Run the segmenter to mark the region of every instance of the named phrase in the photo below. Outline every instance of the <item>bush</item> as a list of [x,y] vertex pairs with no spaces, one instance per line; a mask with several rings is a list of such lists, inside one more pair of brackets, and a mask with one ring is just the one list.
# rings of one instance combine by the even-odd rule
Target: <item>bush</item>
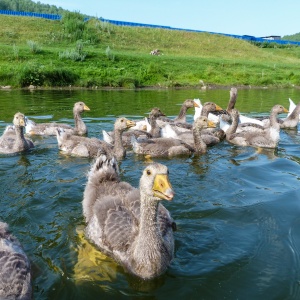
[[30,52],[36,54],[36,53],[40,53],[41,51],[41,49],[37,42],[31,41],[33,40],[28,40],[27,43],[28,47],[29,45],[30,51]]
[[72,41],[74,41],[82,39],[84,30],[85,28],[84,16],[78,12],[65,12],[62,17],[61,22],[63,26],[63,30],[66,37],[70,39]]
[[84,44],[80,39],[79,41],[77,41],[75,49],[69,50],[65,50],[64,52],[60,52],[59,54],[59,58],[62,59],[70,59],[74,61],[84,61],[84,58],[85,60],[87,54],[83,52],[83,48]]
[[30,85],[39,86],[64,86],[73,85],[79,78],[79,76],[68,70],[62,69],[47,69],[42,65],[28,65],[24,67],[19,76],[19,83],[21,87],[26,87]]

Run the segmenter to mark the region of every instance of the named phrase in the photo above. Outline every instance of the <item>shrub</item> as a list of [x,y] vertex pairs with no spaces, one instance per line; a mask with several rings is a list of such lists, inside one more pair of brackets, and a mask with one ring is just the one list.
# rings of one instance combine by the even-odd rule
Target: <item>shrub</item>
[[62,17],[61,22],[63,26],[63,30],[66,37],[70,39],[71,41],[75,41],[81,39],[82,39],[84,30],[85,28],[84,16],[78,12],[65,12]]
[[105,52],[108,59],[114,61],[115,57],[109,46],[107,47]]
[[28,40],[27,43],[28,47],[29,45],[30,51],[30,52],[35,54],[41,52],[41,49],[37,42],[30,40]]
[[21,71],[19,75],[19,83],[21,87],[25,87],[30,85],[41,86],[44,84],[44,75],[42,71],[43,67],[43,66],[34,65],[28,64],[30,65],[26,65]]
[[65,50],[64,52],[60,52],[59,54],[59,58],[62,59],[70,59],[74,61],[84,61],[84,58],[85,60],[87,54],[83,52],[84,43],[80,40],[76,43],[75,49],[69,50]]

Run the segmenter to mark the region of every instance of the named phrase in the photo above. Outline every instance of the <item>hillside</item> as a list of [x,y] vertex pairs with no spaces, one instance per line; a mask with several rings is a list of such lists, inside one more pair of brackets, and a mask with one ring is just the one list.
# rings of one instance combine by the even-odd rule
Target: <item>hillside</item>
[[300,41],[300,33],[295,33],[297,34],[283,36],[282,39],[292,41]]
[[[0,86],[26,87],[31,84],[46,87],[62,86],[97,87],[123,87],[130,88],[150,86],[161,86],[165,87],[182,86],[195,86],[202,82],[206,85],[260,85],[283,86],[300,85],[300,47],[289,47],[270,44],[255,45],[245,41],[223,36],[212,34],[148,28],[114,26],[110,24],[94,19],[87,22],[83,22],[83,16],[77,13],[70,13],[65,15],[62,21],[54,21],[35,18],[0,15],[1,26],[0,31]],[[159,49],[163,55],[155,56],[149,54],[152,49]]]

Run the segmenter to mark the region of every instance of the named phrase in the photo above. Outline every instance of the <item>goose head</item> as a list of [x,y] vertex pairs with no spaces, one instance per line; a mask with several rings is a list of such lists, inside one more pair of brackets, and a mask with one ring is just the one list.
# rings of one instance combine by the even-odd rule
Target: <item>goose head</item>
[[81,113],[85,111],[89,111],[90,109],[84,102],[80,101],[78,103],[77,101],[74,105],[73,111],[77,113]]
[[273,112],[277,114],[283,113],[287,113],[289,112],[286,108],[281,105],[277,104],[278,105],[273,106],[272,111]]
[[119,118],[115,121],[114,128],[116,131],[120,131],[122,132],[130,128],[135,126],[136,124],[135,122],[127,119],[128,118],[122,117],[120,118]]
[[26,122],[24,114],[23,114],[19,112],[15,114],[14,117],[13,122],[14,126],[19,127],[24,127],[26,126]]
[[151,117],[156,118],[157,118],[161,116],[166,116],[158,107],[154,107],[151,111],[149,115],[150,119]]
[[200,107],[198,103],[198,101],[196,101],[193,99],[188,99],[184,101],[183,106],[188,107],[186,108]]
[[168,175],[169,174],[167,166],[157,163],[152,163],[145,168],[141,177],[140,182],[140,190],[146,195],[148,199],[157,200],[166,200],[171,201],[175,194],[170,183]]
[[203,105],[203,110],[207,111],[208,112],[221,111],[223,110],[220,106],[213,102],[205,102]]
[[216,127],[215,123],[209,120],[208,119],[206,116],[199,116],[194,122],[193,126],[197,131],[201,131],[203,129],[210,128],[214,128]]

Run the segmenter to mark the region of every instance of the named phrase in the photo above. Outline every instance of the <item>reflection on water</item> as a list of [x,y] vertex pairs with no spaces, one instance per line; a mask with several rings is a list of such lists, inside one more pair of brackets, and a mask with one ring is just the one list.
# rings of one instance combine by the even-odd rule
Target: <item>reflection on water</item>
[[[0,155],[0,190],[1,194],[0,219],[9,223],[14,233],[22,243],[33,265],[34,299],[170,299],[298,299],[300,295],[299,283],[300,251],[300,198],[299,189],[300,137],[298,129],[281,131],[279,147],[275,150],[236,147],[225,142],[210,148],[203,156],[154,160],[169,166],[170,179],[176,195],[173,201],[164,203],[176,221],[178,230],[175,234],[175,258],[165,274],[154,280],[144,281],[130,275],[111,259],[100,253],[83,235],[84,223],[81,204],[87,174],[92,160],[64,155],[58,151],[56,137],[34,137],[35,148],[29,152],[10,156]],[[46,120],[74,124],[72,109],[75,101],[82,100],[92,109],[83,115],[89,129],[89,136],[100,137],[102,130],[111,130],[116,116],[124,116],[136,120],[145,117],[152,107],[159,106],[170,118],[178,113],[180,104],[187,98],[200,98],[202,102],[213,101],[225,108],[229,98],[229,89],[220,90],[98,91],[79,90],[75,91],[0,91],[0,132],[10,123],[15,111],[20,111],[40,122]],[[241,90],[238,95],[237,108],[244,114],[267,115],[273,105],[278,103],[288,106],[288,97],[298,102],[300,90]],[[127,157],[120,165],[121,178],[134,186],[138,186],[142,171],[149,162],[129,151]],[[193,111],[188,111],[188,121],[193,122]]]

